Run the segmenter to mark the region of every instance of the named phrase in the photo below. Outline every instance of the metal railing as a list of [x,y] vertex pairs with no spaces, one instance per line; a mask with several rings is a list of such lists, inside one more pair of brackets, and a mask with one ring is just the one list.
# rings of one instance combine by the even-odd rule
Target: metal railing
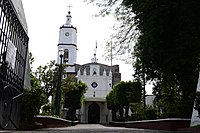
[[19,124],[20,114],[20,102],[21,95],[23,92],[24,79],[25,75],[26,60],[28,48],[28,40],[29,40],[28,36],[23,27],[17,15],[17,13],[11,1],[12,0],[0,0],[0,128],[18,128]]

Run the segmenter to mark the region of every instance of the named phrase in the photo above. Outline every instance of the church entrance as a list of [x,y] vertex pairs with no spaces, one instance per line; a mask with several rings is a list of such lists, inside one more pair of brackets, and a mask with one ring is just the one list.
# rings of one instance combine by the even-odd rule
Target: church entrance
[[94,102],[88,107],[88,123],[93,124],[98,124],[100,121],[100,109],[99,105]]

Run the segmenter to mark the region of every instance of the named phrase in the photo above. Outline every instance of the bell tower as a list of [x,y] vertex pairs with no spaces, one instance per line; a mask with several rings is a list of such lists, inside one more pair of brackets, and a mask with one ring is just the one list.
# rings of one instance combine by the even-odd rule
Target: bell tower
[[[75,73],[75,66],[77,58],[77,31],[76,27],[74,27],[71,23],[72,16],[70,11],[68,11],[68,13],[66,17],[66,21],[65,24],[60,27],[59,34],[58,51],[62,48],[63,50],[64,48],[63,64],[67,64],[67,67],[65,69],[67,73]],[[57,55],[57,61],[59,64],[60,59],[59,55]],[[69,8],[71,7],[70,5]]]

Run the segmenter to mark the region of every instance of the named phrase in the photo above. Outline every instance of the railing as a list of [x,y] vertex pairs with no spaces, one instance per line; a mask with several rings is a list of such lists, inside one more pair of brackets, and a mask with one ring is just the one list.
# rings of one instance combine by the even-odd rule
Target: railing
[[12,3],[11,0],[0,0],[0,128],[18,128],[19,124],[20,116],[20,99],[23,92],[24,79],[25,75],[26,60],[28,47],[28,40],[29,40],[28,36],[23,27],[19,19]]

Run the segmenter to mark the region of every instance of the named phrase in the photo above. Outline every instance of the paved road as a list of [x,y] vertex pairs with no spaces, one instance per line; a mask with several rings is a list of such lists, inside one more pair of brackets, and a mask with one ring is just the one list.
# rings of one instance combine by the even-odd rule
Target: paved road
[[113,127],[107,126],[96,124],[77,124],[79,125],[69,127],[61,128],[52,128],[42,129],[35,131],[17,131],[17,133],[49,133],[81,133],[183,133],[181,132],[177,132],[161,131],[139,129],[130,128],[118,127]]

